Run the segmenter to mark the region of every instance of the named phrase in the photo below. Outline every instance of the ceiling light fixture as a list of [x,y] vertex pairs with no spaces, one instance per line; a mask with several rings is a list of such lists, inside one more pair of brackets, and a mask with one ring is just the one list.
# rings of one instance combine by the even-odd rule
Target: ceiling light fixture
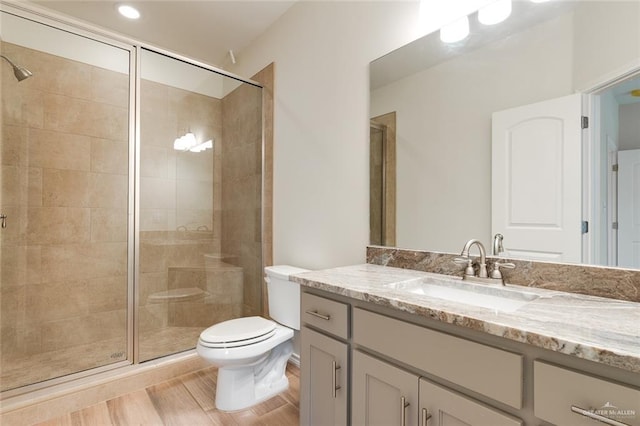
[[468,18],[469,17],[465,16],[447,25],[443,26],[440,30],[440,38],[442,42],[449,43],[454,43],[462,40],[469,35],[469,23]]
[[634,97],[640,97],[640,89],[635,89],[630,91],[630,95]]
[[135,20],[140,18],[140,13],[137,9],[132,6],[128,5],[119,5],[117,9],[120,14],[125,17],[129,19]]
[[512,0],[498,0],[487,5],[482,8],[478,10],[478,19],[482,24],[487,25],[493,25],[502,22],[510,16],[512,9]]

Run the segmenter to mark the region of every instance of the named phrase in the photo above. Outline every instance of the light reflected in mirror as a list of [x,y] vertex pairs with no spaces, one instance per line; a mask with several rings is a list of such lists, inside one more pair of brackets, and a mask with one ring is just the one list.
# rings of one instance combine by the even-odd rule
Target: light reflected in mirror
[[[640,216],[631,207],[640,182],[627,171],[634,162],[634,152],[640,152],[640,99],[630,93],[640,88],[640,26],[640,1],[554,1],[538,4],[527,1],[514,1],[512,14],[505,22],[492,26],[479,25],[476,14],[470,16],[471,34],[463,41],[453,44],[442,44],[437,31],[370,63],[371,97],[370,118],[393,113],[396,118],[396,162],[395,243],[381,243],[406,248],[458,253],[469,238],[478,238],[489,248],[496,232],[504,234],[505,256],[640,268],[640,231],[633,228],[631,218]],[[519,140],[537,140],[533,135],[508,131],[512,156],[497,164],[492,151],[496,136],[492,130],[493,114],[532,105],[543,106],[547,102],[582,93],[582,113],[590,118],[589,129],[580,131],[580,110],[571,125],[576,126],[581,146],[571,158],[560,152],[548,159],[549,150],[540,149],[542,143],[518,151]],[[576,253],[549,253],[535,245],[549,238],[542,231],[560,229],[570,230]],[[516,197],[533,205],[546,206],[551,218],[536,218],[534,209],[527,207],[532,216],[516,224],[513,201]],[[529,159],[526,173],[501,174],[496,172],[519,164],[512,159],[517,154]],[[506,205],[493,205],[497,186],[506,187],[507,192],[522,188],[524,192],[508,192]],[[495,210],[503,209],[509,221],[502,225],[495,223]],[[569,142],[559,136],[553,149]],[[569,180],[577,181],[577,187],[572,189],[564,184]],[[526,227],[530,236],[522,237],[517,231]],[[549,185],[553,191],[535,191],[543,185]],[[571,222],[560,213],[572,210]],[[582,234],[583,221],[588,223],[588,233]],[[562,173],[572,173],[571,179]]]

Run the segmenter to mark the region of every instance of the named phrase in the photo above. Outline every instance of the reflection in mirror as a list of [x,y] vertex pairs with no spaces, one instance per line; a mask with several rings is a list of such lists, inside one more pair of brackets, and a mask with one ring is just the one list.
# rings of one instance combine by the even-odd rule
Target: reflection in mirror
[[[478,238],[489,246],[495,233],[504,234],[505,256],[640,268],[640,250],[633,250],[640,233],[628,227],[634,213],[621,198],[640,186],[637,178],[625,178],[626,151],[640,150],[640,97],[630,95],[640,88],[640,79],[634,78],[640,68],[640,1],[555,1],[539,4],[517,0],[509,19],[494,26],[480,25],[475,15],[470,16],[471,34],[463,41],[453,44],[442,44],[437,33],[430,34],[371,63],[371,118],[394,111],[397,119],[396,140],[397,182],[396,219],[396,247],[458,253],[467,239]],[[523,146],[519,141],[535,141],[516,153],[524,160],[519,164],[509,155],[502,164],[492,164],[492,146],[497,135],[492,130],[494,114],[567,97],[572,94],[582,94],[578,112],[570,124],[578,134],[578,150],[568,158],[563,146],[570,142],[564,135],[540,138],[527,131],[510,134],[510,150]],[[578,253],[566,254],[561,250],[552,258],[535,244],[549,237],[540,231],[544,228],[553,233],[555,228],[570,230]],[[507,204],[500,205],[509,220],[498,229],[492,213],[492,201],[500,184],[507,189]],[[531,216],[521,221],[513,216],[520,206],[512,204],[515,199],[523,200]],[[548,214],[542,219],[531,218],[535,212],[531,206],[544,206]],[[519,174],[496,174],[496,169],[516,167]],[[581,114],[589,117],[589,129],[581,130]],[[577,182],[577,187],[571,190],[563,185],[568,179]],[[535,231],[525,238],[518,234],[522,228]],[[551,148],[555,153],[557,162],[550,161],[548,155]],[[535,191],[544,184],[554,191]],[[569,207],[560,203],[570,199],[575,200]],[[588,232],[582,235],[583,220]],[[567,209],[571,209],[570,219],[566,218]]]
[[370,124],[370,238],[371,244],[382,245],[395,245],[396,176],[396,166],[395,153],[396,149],[395,126],[395,113],[389,113],[371,119]]
[[385,155],[386,135],[386,126],[377,124],[372,120],[370,126],[370,240],[372,244],[380,245],[385,243],[383,231],[386,222],[385,213],[385,200],[384,196],[385,178],[385,173],[383,160]]

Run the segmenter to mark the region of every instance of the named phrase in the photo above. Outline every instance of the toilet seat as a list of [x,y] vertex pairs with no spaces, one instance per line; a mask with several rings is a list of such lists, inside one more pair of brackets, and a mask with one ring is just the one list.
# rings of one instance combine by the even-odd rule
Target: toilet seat
[[221,323],[211,326],[202,332],[199,339],[201,345],[210,348],[232,348],[250,345],[269,339],[276,333],[276,322],[257,316],[253,316],[225,321]]

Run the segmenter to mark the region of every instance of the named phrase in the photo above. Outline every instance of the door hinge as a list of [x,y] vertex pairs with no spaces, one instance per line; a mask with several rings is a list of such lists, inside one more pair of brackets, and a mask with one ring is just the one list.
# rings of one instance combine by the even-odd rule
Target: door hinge
[[619,167],[618,164],[613,164],[612,166],[612,170],[613,172],[617,172],[619,171]]
[[589,118],[586,116],[582,116],[581,119],[581,127],[582,129],[586,129],[589,128]]
[[614,230],[618,230],[618,222],[612,222],[612,229]]
[[585,234],[589,232],[589,226],[588,221],[582,221],[581,228],[582,234]]

